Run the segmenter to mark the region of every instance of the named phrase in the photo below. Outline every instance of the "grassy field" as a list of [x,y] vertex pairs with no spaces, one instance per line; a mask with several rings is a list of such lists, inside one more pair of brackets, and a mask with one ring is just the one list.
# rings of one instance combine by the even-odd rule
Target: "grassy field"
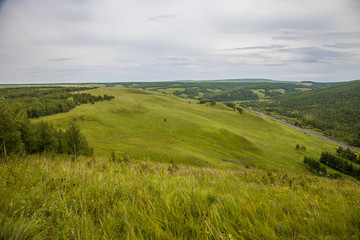
[[[323,151],[334,152],[336,146],[304,133],[245,111],[242,115],[219,103],[212,107],[194,100],[183,99],[155,92],[113,87],[88,90],[94,95],[105,94],[116,96],[114,100],[81,105],[68,112],[37,119],[32,121],[50,121],[59,128],[64,128],[74,117],[78,121],[84,134],[96,153],[91,157],[79,157],[75,162],[73,156],[52,155],[14,156],[0,162],[0,240],[5,239],[360,239],[360,183],[348,178],[337,180],[313,176],[302,163],[304,155],[317,159]],[[305,151],[295,150],[296,143],[307,147]]]
[[[106,94],[116,96],[114,100],[79,106],[67,113],[63,113],[39,119],[53,122],[56,126],[63,127],[73,118],[78,119],[84,134],[95,151],[96,156],[109,157],[113,150],[120,158],[126,158],[170,163],[171,161],[195,166],[237,169],[249,164],[253,167],[267,169],[286,171],[298,173],[308,171],[302,163],[304,154],[318,159],[322,151],[334,152],[335,146],[326,142],[270,120],[252,114],[245,111],[242,115],[219,103],[215,107],[199,104],[194,100],[181,99],[176,97],[158,93],[133,89],[115,88],[101,88],[88,91],[94,94]],[[296,143],[308,147],[306,152],[295,150]]]
[[31,156],[0,161],[0,239],[360,239],[360,186],[358,182],[347,180],[333,180],[301,174],[291,174],[255,169],[226,170],[132,160],[124,162],[114,162],[106,158],[79,158],[76,162],[67,156]]

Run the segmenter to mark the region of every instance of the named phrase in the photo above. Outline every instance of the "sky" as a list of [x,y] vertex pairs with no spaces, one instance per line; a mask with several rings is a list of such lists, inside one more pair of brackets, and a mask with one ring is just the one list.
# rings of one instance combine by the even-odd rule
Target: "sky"
[[263,78],[294,81],[340,81],[360,79],[360,0],[183,0],[47,0],[0,0],[0,83],[48,83],[93,82],[154,81],[223,79],[240,78]]

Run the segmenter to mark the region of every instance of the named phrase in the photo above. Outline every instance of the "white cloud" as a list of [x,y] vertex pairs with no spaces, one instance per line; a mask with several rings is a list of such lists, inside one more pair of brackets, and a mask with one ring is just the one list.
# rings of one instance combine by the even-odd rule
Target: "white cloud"
[[243,1],[231,0],[156,0],[148,1],[144,0],[124,1],[115,0],[99,1],[92,0],[64,1],[57,0],[51,1],[7,0],[0,10],[0,83],[21,82],[124,81],[141,80],[206,79],[252,77],[262,77],[285,80],[346,80],[359,78],[360,73],[359,12],[360,5],[354,0],[296,0],[292,1],[276,0],[272,1],[262,0]]

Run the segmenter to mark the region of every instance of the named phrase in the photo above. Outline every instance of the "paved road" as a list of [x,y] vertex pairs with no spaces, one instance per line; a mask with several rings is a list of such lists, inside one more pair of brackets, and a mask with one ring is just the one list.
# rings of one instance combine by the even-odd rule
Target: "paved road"
[[285,122],[270,116],[264,114],[253,110],[248,110],[251,112],[264,117],[268,118],[286,125],[296,129],[312,135],[327,141],[335,144],[342,147],[347,148],[355,152],[360,153],[360,150],[358,149],[347,145],[331,139],[318,134],[312,132],[301,128]]

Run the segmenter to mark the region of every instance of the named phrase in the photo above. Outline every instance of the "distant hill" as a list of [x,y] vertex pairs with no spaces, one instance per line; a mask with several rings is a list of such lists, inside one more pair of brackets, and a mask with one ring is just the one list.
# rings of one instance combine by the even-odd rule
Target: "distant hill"
[[297,125],[318,129],[326,135],[333,138],[340,140],[355,146],[360,146],[360,80],[357,80],[330,87],[301,92],[282,96],[275,97],[268,101],[246,103],[242,104],[247,107],[252,107],[272,115],[278,115],[283,116]]
[[158,82],[136,82],[114,83],[106,83],[106,87],[115,87],[134,88],[151,91],[155,91],[175,95],[182,98],[190,98],[195,99],[204,98],[219,101],[232,101],[253,100],[267,98],[274,96],[303,91],[330,86],[337,85],[340,83],[326,83],[304,82],[285,82],[266,79],[222,79],[224,80],[194,81],[180,81]]

